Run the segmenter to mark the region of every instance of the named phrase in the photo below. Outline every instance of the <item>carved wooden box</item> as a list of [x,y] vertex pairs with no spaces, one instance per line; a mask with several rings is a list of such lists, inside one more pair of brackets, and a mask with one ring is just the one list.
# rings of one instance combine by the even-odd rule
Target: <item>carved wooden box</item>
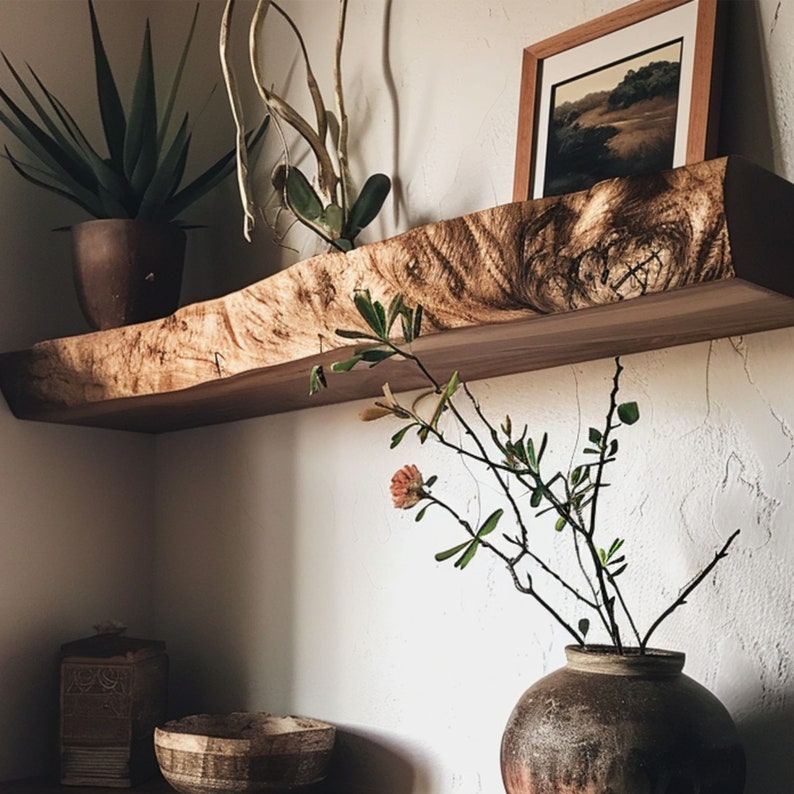
[[168,660],[163,642],[128,638],[119,633],[101,633],[91,637],[64,644],[61,649],[60,700],[60,761],[61,783],[68,785],[126,787],[134,785],[156,774],[158,769],[153,746],[153,728],[166,719]]

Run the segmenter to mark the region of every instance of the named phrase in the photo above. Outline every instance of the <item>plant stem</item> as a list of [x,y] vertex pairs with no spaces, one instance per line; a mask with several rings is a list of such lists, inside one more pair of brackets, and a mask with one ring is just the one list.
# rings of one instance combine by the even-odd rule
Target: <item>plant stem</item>
[[737,529],[731,535],[721,549],[717,552],[712,560],[681,592],[677,599],[665,610],[661,614],[653,623],[645,635],[640,644],[640,653],[644,653],[646,649],[651,636],[662,622],[674,611],[685,603],[688,596],[706,577],[721,559],[727,556],[728,549],[739,534],[741,530]]
[[[532,583],[532,577],[528,574],[529,584],[525,586],[521,584],[516,566],[522,555],[515,560],[511,559],[500,550],[489,542],[481,538],[477,540],[481,546],[491,552],[505,563],[510,573],[516,588],[521,592],[531,596],[542,607],[574,638],[579,645],[584,645],[584,638],[572,628],[552,606],[537,593]],[[427,494],[426,499],[450,513],[472,538],[476,538],[476,533],[468,522],[457,513],[453,508],[434,496]],[[564,582],[540,560],[537,561],[553,576],[579,599],[585,601],[590,607],[594,606]],[[524,548],[523,552],[534,557],[528,550]]]

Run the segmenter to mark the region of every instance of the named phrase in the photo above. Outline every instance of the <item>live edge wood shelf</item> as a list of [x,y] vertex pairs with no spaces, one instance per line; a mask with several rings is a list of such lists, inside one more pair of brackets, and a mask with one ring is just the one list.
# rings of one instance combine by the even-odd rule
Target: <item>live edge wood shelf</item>
[[[729,157],[649,175],[607,180],[582,193],[510,204],[417,228],[394,238],[346,253],[326,254],[307,260],[228,296],[184,307],[165,320],[45,342],[0,356],[0,386],[13,413],[19,418],[157,433],[235,420],[378,395],[385,380],[398,392],[423,385],[411,367],[397,361],[340,375],[328,373],[330,362],[346,357],[334,329],[361,326],[349,296],[355,288],[367,288],[382,301],[401,291],[407,303],[424,305],[427,333],[414,346],[441,379],[457,368],[467,381],[628,353],[794,325],[794,185],[740,158]],[[325,363],[330,387],[318,396],[308,396],[308,373],[313,363]]]

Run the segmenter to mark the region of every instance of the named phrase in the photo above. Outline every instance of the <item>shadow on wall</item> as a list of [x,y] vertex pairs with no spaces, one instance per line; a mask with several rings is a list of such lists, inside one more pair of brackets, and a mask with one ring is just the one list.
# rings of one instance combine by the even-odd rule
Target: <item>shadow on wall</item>
[[404,750],[398,750],[382,738],[345,729],[338,729],[335,747],[328,778],[322,791],[326,794],[409,794],[416,790],[427,790],[428,781],[419,779],[421,773],[417,771],[415,761],[407,758]]
[[746,751],[748,768],[746,794],[787,794],[791,788],[781,788],[781,781],[794,781],[794,706],[790,706],[776,714],[772,714],[765,717],[760,716],[738,723],[738,729]]
[[775,171],[775,153],[779,146],[779,135],[770,116],[771,94],[767,48],[761,26],[760,11],[756,0],[748,2],[732,2],[725,4],[728,12],[725,62],[719,132],[719,152],[724,155],[741,154],[768,170]]

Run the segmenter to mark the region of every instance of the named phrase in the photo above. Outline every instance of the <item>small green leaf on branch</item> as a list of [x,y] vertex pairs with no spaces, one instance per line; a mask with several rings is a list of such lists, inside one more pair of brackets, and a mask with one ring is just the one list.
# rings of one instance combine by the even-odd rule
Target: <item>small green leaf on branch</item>
[[634,401],[620,404],[617,409],[619,419],[626,425],[631,425],[638,421],[639,417],[639,411],[638,404]]
[[313,366],[310,372],[310,396],[314,395],[320,392],[323,388],[327,388],[327,382],[324,373],[323,366],[318,364]]
[[[470,544],[470,541],[466,541],[449,549],[435,554],[435,560],[439,562],[443,562],[459,553]],[[424,515],[425,508],[421,511],[420,515]],[[420,520],[418,515],[416,520]]]

